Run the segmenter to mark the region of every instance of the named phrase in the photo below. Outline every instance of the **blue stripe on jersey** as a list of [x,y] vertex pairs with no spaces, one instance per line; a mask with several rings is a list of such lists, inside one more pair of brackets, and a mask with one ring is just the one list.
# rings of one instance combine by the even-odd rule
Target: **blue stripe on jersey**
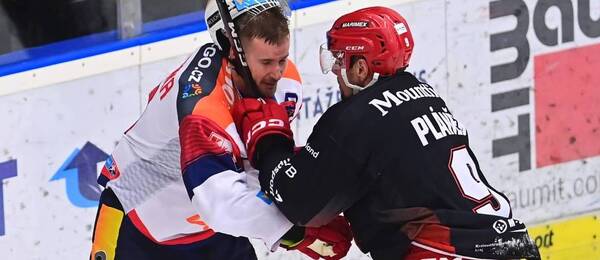
[[185,170],[183,174],[183,178],[184,182],[190,200],[193,196],[193,189],[203,184],[206,180],[212,176],[225,171],[230,170],[235,171],[236,167],[230,154],[223,154],[221,155],[209,155],[203,156],[198,159],[189,165]]

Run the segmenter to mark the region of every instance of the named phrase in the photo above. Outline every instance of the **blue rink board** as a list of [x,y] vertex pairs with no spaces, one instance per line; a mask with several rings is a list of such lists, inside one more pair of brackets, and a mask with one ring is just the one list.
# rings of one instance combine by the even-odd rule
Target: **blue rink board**
[[[143,27],[143,31],[141,35],[131,39],[119,40],[116,30],[106,32],[93,34],[49,44],[38,47],[30,48],[5,54],[0,56],[0,77],[16,73],[88,57],[155,42],[199,32],[207,30],[204,21],[203,12],[193,12],[186,14],[177,16],[156,21],[145,23]],[[335,1],[333,0],[298,0],[290,3],[291,10],[296,10],[325,3]]]

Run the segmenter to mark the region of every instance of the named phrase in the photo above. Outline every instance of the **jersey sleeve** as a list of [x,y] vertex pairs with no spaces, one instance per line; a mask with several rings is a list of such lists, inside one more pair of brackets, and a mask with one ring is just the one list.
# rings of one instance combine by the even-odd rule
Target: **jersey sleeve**
[[285,233],[292,227],[292,223],[288,221],[270,201],[260,191],[257,174],[250,172],[239,172],[239,163],[233,154],[232,148],[236,146],[223,130],[211,120],[199,115],[188,115],[183,121],[180,129],[181,147],[181,161],[184,183],[193,205],[204,222],[215,231],[235,236],[240,236],[261,239],[273,250],[278,246],[278,242]]
[[261,158],[258,164],[261,187],[270,195],[281,212],[294,224],[308,226],[320,226],[326,224],[342,212],[350,207],[366,190],[365,180],[364,167],[365,163],[360,158],[355,158],[341,146],[329,134],[313,133],[309,138],[306,146],[296,153],[286,148],[285,141],[276,136],[271,137],[260,144],[260,154]]

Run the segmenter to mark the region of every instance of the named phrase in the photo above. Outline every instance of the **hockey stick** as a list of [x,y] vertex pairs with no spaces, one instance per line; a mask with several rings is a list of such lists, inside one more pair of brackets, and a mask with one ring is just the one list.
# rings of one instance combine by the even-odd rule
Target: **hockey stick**
[[220,16],[229,40],[230,41],[230,45],[234,52],[235,56],[233,62],[237,72],[241,75],[250,93],[245,92],[253,97],[262,97],[254,80],[251,73],[246,60],[246,56],[239,36],[237,33],[239,30],[239,26],[234,23],[232,18],[229,12],[229,8],[226,0],[216,0]]

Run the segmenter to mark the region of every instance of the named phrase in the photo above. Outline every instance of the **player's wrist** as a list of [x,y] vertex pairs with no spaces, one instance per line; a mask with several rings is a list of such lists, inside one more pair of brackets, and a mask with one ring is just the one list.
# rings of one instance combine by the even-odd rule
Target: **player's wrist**
[[294,141],[285,136],[277,134],[269,134],[258,140],[254,150],[254,164],[258,170],[265,170],[273,163],[277,163],[282,156],[293,152],[294,146]]

